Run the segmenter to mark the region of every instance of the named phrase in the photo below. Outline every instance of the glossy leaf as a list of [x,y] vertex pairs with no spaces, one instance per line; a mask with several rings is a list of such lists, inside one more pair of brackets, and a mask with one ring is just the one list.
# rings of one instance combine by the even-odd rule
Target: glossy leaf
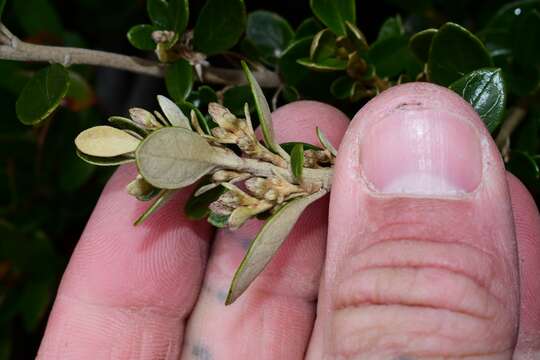
[[61,65],[57,64],[53,64],[40,70],[28,81],[18,99],[16,105],[16,112],[19,119],[23,124],[30,125],[36,124],[47,118],[60,104],[62,100],[67,93],[69,88],[69,72]]
[[116,166],[130,163],[135,162],[135,157],[132,156],[122,155],[114,157],[99,157],[87,155],[77,150],[77,156],[87,163],[98,166]]
[[182,34],[185,30],[188,24],[189,16],[189,0],[169,0],[169,15],[170,29],[178,34]]
[[456,92],[469,102],[478,113],[486,125],[486,126],[491,133],[498,127],[504,115],[506,99],[506,93],[504,81],[500,69],[491,68],[487,68],[471,72],[451,85],[449,88]]
[[260,56],[266,61],[270,63],[275,63],[293,38],[294,33],[290,25],[284,18],[277,14],[269,11],[260,10],[252,13],[247,17],[246,39],[250,41],[257,51]]
[[316,130],[317,136],[322,146],[330,152],[334,157],[337,156],[337,152],[336,148],[332,145],[328,139],[319,127],[318,126]]
[[464,75],[481,68],[493,66],[493,63],[486,49],[479,39],[467,30],[459,25],[452,23],[447,23],[441,27],[434,37],[432,43],[428,61],[428,73],[431,80],[436,83],[445,86],[449,85],[460,78]]
[[533,66],[540,65],[540,48],[539,44],[540,34],[540,12],[533,10],[524,15],[521,21],[517,22],[514,33],[513,50],[514,57],[517,62],[525,66]]
[[233,303],[249,286],[263,270],[285,240],[301,215],[308,206],[326,194],[325,190],[314,194],[292,200],[275,213],[264,225],[250,245],[245,256],[235,274],[230,287],[226,301],[226,305]]
[[78,150],[83,153],[91,156],[100,157],[114,157],[134,152],[140,144],[140,140],[130,135],[124,131],[108,126],[96,126],[80,133],[75,140],[75,144]]
[[379,41],[373,44],[369,51],[369,58],[376,70],[377,75],[381,77],[395,77],[403,73],[407,73],[412,79],[422,70],[422,66],[414,56],[408,46],[408,42],[405,36],[401,36],[399,37],[393,37],[383,41]]
[[346,20],[347,35],[348,39],[352,42],[356,49],[358,53],[363,56],[368,50],[369,46],[367,40],[365,36],[362,32],[357,26],[350,22]]
[[335,80],[332,84],[330,90],[333,96],[339,99],[345,99],[350,98],[354,95],[355,89],[355,80],[348,76],[342,76]]
[[355,0],[310,0],[310,5],[313,12],[321,21],[337,35],[342,36],[347,35],[345,21],[348,21],[354,24],[356,21],[356,11]]
[[296,30],[294,37],[294,40],[298,40],[307,37],[311,37],[323,29],[322,25],[315,18],[311,17],[306,19],[300,24]]
[[165,189],[177,189],[190,185],[220,165],[220,160],[218,155],[205,139],[190,130],[176,127],[168,127],[156,131],[151,134],[141,143],[136,152],[136,156],[139,172],[149,183],[158,188]]
[[[194,192],[194,193],[186,203],[185,208],[185,213],[189,219],[198,220],[206,218],[210,213],[209,205],[213,202],[217,200],[225,191],[223,187],[218,185],[218,186],[212,189],[207,191],[200,195],[196,196],[194,195],[197,190],[201,188],[200,186]],[[203,186],[209,184],[204,182],[201,185]]]
[[431,44],[434,37],[438,30],[436,29],[426,29],[415,34],[410,38],[409,43],[409,47],[413,53],[421,62],[425,63],[428,61]]
[[156,44],[152,38],[152,33],[158,29],[152,25],[143,24],[134,26],[127,32],[127,37],[130,43],[136,48],[140,50],[147,51],[152,51],[156,49]]
[[83,76],[77,73],[72,71],[68,71],[69,73],[70,85],[67,93],[65,97],[66,103],[64,105],[72,111],[77,112],[87,109],[92,106],[95,102],[95,95],[93,90],[90,85]]
[[142,224],[145,221],[155,212],[163,206],[171,197],[175,191],[173,190],[162,190],[159,194],[156,199],[140,216],[134,223],[135,226]]
[[385,21],[379,31],[378,36],[376,41],[383,41],[388,39],[402,36],[404,33],[404,29],[401,18],[398,14],[397,16],[389,18]]
[[304,58],[309,56],[310,48],[312,41],[311,37],[304,37],[302,39],[292,42],[283,53],[279,61],[279,68],[281,75],[286,83],[292,86],[296,86],[297,85],[309,76],[310,72],[307,68],[297,62],[297,59]]
[[191,130],[190,121],[178,106],[172,101],[164,96],[158,95],[157,98],[159,104],[165,116],[172,126],[178,127],[186,129]]
[[304,160],[304,146],[300,143],[298,143],[293,146],[291,153],[291,170],[294,177],[298,182],[301,182],[303,172]]
[[171,98],[176,102],[180,102],[186,99],[192,89],[193,83],[193,70],[191,64],[187,61],[183,59],[180,59],[166,68],[165,79],[167,90]]
[[169,3],[165,0],[146,0],[148,14],[153,24],[161,29],[167,30],[170,29],[170,24],[168,10],[169,12]]
[[337,36],[328,29],[324,29],[315,35],[312,41],[310,49],[310,58],[312,62],[318,63],[330,58],[335,58],[337,49]]
[[233,113],[237,116],[244,116],[244,104],[248,102],[250,109],[254,109],[254,102],[250,86],[248,85],[242,85],[240,86],[233,86],[226,89],[223,94],[223,105]]
[[208,0],[199,15],[194,30],[194,38],[193,40],[195,49],[208,55],[219,53],[227,50],[234,46],[240,38],[244,30],[246,21],[246,13],[243,0]]
[[136,123],[131,119],[117,116],[113,116],[107,120],[115,127],[119,129],[132,131],[144,138],[151,132],[140,125]]

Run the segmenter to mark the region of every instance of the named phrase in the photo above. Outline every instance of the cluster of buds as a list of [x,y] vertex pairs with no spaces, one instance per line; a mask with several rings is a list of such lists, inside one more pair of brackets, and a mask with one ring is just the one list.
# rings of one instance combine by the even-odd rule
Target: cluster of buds
[[[272,209],[278,205],[295,197],[307,195],[307,193],[302,187],[290,183],[285,179],[276,176],[270,178],[252,177],[244,182],[245,187],[250,194],[243,191],[230,183],[221,183],[228,191],[210,205],[210,210],[216,214],[229,216],[227,224],[230,228],[234,229],[239,227],[249,219],[259,214]],[[239,176],[232,179],[237,180]]]
[[226,193],[220,196],[218,200],[210,204],[209,208],[213,212],[219,215],[227,215],[228,219],[227,223],[230,229],[236,229],[243,225],[249,219],[274,207],[274,203],[269,201],[258,199],[249,195],[234,185],[227,183],[221,184],[229,190]]
[[304,166],[308,168],[319,168],[333,164],[335,160],[334,156],[326,149],[322,150],[310,150],[304,150]]
[[212,118],[219,126],[213,129],[212,132],[216,142],[224,144],[236,144],[241,151],[247,156],[251,158],[269,162],[275,165],[283,168],[287,168],[288,164],[283,158],[264,147],[257,139],[252,125],[248,107],[245,108],[245,119],[239,119],[226,108],[217,103],[210,103],[208,107],[208,111]]

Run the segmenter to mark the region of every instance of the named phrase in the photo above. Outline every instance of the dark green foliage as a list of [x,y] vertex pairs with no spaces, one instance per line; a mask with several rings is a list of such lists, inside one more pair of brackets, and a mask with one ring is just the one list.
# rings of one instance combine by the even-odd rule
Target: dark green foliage
[[[503,1],[456,2],[423,0],[410,1],[384,0],[385,4],[348,0],[304,0],[304,13],[292,4],[235,0],[209,0],[198,2],[183,0],[114,1],[94,0],[65,1],[55,0],[0,0],[0,16],[7,27],[22,39],[40,44],[105,49],[155,59],[158,52],[166,73],[160,92],[168,92],[189,118],[192,109],[201,128],[207,135],[215,124],[206,114],[209,102],[221,102],[242,118],[246,101],[256,124],[257,116],[249,85],[200,82],[195,65],[199,60],[203,73],[207,60],[211,65],[239,70],[240,59],[247,58],[253,72],[260,66],[279,74],[283,87],[263,87],[267,99],[279,106],[298,99],[314,99],[335,105],[351,116],[368,100],[388,87],[414,80],[431,81],[451,88],[472,104],[495,138],[502,127],[501,123],[519,107],[524,115],[510,139],[507,167],[522,180],[537,199],[540,193],[540,108],[537,104],[540,82],[540,0],[525,0],[502,5]],[[128,99],[155,98],[156,88],[135,97],[129,90],[140,82],[123,73],[120,82],[114,76],[96,86],[95,69],[88,66],[71,66],[68,71],[62,66],[0,60],[0,104],[3,110],[0,126],[0,286],[0,360],[33,358],[61,275],[102,188],[116,165],[134,161],[126,156],[106,159],[110,168],[99,168],[82,162],[79,157],[103,166],[103,159],[75,153],[73,140],[80,131],[95,125],[105,125],[110,114],[128,114],[126,105],[115,111],[105,111],[111,91],[101,95],[96,88],[113,88],[117,96],[113,102],[122,103]],[[194,219],[208,214],[208,203],[224,192],[221,186],[189,201],[186,212]],[[301,178],[301,150],[320,149],[310,144],[288,143],[280,146],[294,157],[295,176]],[[147,131],[120,117],[108,119],[114,126],[128,128],[144,138]],[[151,36],[155,30],[173,31],[177,35],[170,41],[158,46]],[[224,227],[229,217],[210,213],[209,222]],[[183,60],[183,45],[205,55]],[[168,199],[171,193],[162,193],[147,205],[158,207]],[[184,36],[194,29],[192,43]],[[138,51],[129,48],[128,40]]]

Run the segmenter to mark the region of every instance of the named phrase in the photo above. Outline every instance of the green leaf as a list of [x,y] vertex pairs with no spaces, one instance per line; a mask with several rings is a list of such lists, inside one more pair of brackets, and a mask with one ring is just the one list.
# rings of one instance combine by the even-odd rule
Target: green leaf
[[277,14],[269,11],[260,10],[249,14],[247,20],[246,37],[255,48],[260,56],[266,61],[272,64],[276,62],[292,39],[294,35],[292,28],[286,20]]
[[504,81],[501,73],[501,69],[491,68],[485,68],[473,72],[467,75],[450,85],[451,89],[459,94],[473,106],[484,122],[491,133],[498,127],[504,115],[506,99],[506,93]]
[[145,221],[156,211],[164,205],[171,197],[175,192],[174,190],[162,190],[155,200],[141,215],[134,223],[135,226],[142,224]]
[[135,151],[140,144],[140,140],[129,134],[124,131],[108,126],[97,126],[88,129],[80,133],[75,140],[75,144],[78,150],[84,154],[96,157],[114,157],[127,154]]
[[352,42],[356,49],[359,55],[363,55],[367,52],[369,47],[365,36],[362,32],[357,26],[353,24],[346,20],[347,34],[348,39]]
[[337,38],[335,34],[328,29],[324,29],[315,35],[312,41],[310,49],[310,58],[312,62],[317,63],[323,62],[325,60],[336,57],[337,47]]
[[292,42],[283,53],[279,61],[279,67],[280,73],[284,80],[288,85],[295,86],[308,77],[310,72],[307,68],[297,63],[297,59],[309,56],[310,48],[312,41],[311,37],[304,37],[302,39]]
[[525,184],[531,187],[535,185],[537,186],[540,179],[540,170],[539,161],[538,157],[533,156],[527,152],[521,151],[512,151],[510,155],[510,160],[508,164],[508,170],[513,174],[519,178]]
[[304,146],[300,143],[298,143],[293,146],[291,153],[291,167],[292,173],[295,179],[299,182],[301,182],[303,172],[304,160]]
[[170,96],[175,102],[180,102],[186,99],[192,89],[193,83],[193,72],[191,64],[187,60],[181,59],[167,67],[165,74],[165,80],[167,89]]
[[310,69],[323,72],[329,72],[346,70],[347,66],[347,61],[342,59],[338,59],[334,58],[326,59],[316,63],[312,61],[308,58],[302,58],[297,60],[298,63]]
[[132,131],[144,138],[151,132],[134,122],[132,119],[118,116],[114,116],[107,119],[114,127],[119,129]]
[[244,104],[248,102],[250,109],[254,109],[254,102],[250,86],[248,85],[243,85],[241,86],[235,86],[226,88],[223,94],[223,106],[230,110],[234,115],[242,117],[244,116]]
[[288,103],[292,102],[297,101],[300,99],[300,95],[297,89],[296,88],[292,86],[286,85],[283,89],[281,94],[284,101]]
[[225,188],[218,186],[210,190],[209,190],[198,196],[194,195],[197,190],[202,186],[208,185],[208,182],[202,182],[196,189],[190,198],[187,202],[185,206],[185,213],[189,219],[195,220],[199,220],[208,217],[210,213],[209,205],[215,201],[225,192]]
[[356,8],[354,0],[310,0],[310,5],[313,12],[321,21],[337,35],[342,36],[346,36],[346,27],[345,22],[348,21],[352,23],[356,23]]
[[135,162],[135,158],[131,156],[124,155],[113,157],[99,157],[87,155],[77,150],[77,156],[87,163],[98,166],[115,166]]
[[77,156],[75,151],[66,151],[61,157],[60,161],[61,161],[60,173],[58,177],[58,187],[64,192],[72,193],[80,189],[84,185],[85,185],[95,172],[96,167],[83,161]]
[[23,124],[30,125],[36,124],[47,118],[60,104],[62,100],[67,93],[69,88],[69,72],[61,65],[57,64],[53,64],[36,73],[27,83],[19,97],[16,104],[16,112],[19,119]]
[[334,81],[331,86],[330,91],[337,99],[345,99],[350,98],[354,95],[355,91],[355,87],[356,81],[348,76],[342,76]]
[[166,30],[170,29],[169,14],[168,15],[169,7],[169,3],[165,0],[147,0],[147,11],[149,16],[151,20],[154,25],[161,29]]
[[12,0],[13,8],[12,13],[14,18],[10,19],[17,23],[28,36],[33,36],[44,33],[53,34],[57,36],[61,36],[64,30],[58,13],[49,0]]
[[195,49],[208,55],[216,54],[227,50],[234,46],[240,38],[244,30],[246,19],[246,13],[243,0],[208,0],[199,15],[194,30],[194,38],[193,40]]
[[306,19],[300,24],[296,30],[294,37],[294,40],[298,40],[307,37],[311,37],[323,29],[322,25],[315,19],[315,18],[311,17]]
[[308,143],[298,142],[286,142],[288,143],[283,143],[279,145],[289,154],[291,154],[293,149],[297,144],[301,144],[303,146],[304,150],[322,150],[322,149],[314,145]]
[[459,25],[452,23],[447,23],[441,27],[434,37],[432,43],[428,61],[428,73],[431,81],[446,87],[463,76],[475,70],[485,67],[493,66],[493,63],[486,49],[479,39],[467,30]]
[[408,46],[408,41],[405,36],[400,36],[377,42],[372,45],[369,51],[369,60],[375,67],[377,75],[381,77],[395,77],[403,73],[407,73],[413,79],[422,69],[421,65],[411,52]]
[[240,161],[234,154],[232,159],[216,151],[204,138],[189,130],[177,127],[167,127],[153,132],[141,143],[136,152],[136,156],[139,173],[152,185],[161,189],[178,189],[192,184],[217,167],[225,164],[229,161]]
[[326,194],[326,191],[323,190],[308,196],[295,199],[287,203],[270,218],[264,225],[256,237],[251,243],[249,248],[245,256],[235,274],[231,284],[225,304],[228,305],[234,302],[248,287],[253,281],[263,270],[285,240],[301,215],[308,206]]
[[421,62],[426,63],[429,58],[429,54],[432,42],[434,37],[438,30],[436,29],[426,29],[415,34],[410,38],[409,43],[409,47],[413,53]]
[[182,111],[174,102],[167,98],[161,95],[158,95],[157,98],[159,104],[164,114],[169,122],[172,126],[186,129],[191,130],[190,122],[186,115]]
[[275,141],[275,138],[270,109],[267,101],[262,90],[245,62],[242,62],[243,71],[248,81],[252,93],[259,119],[260,126],[262,131],[264,140],[269,149],[282,156],[284,155],[288,157],[288,156]]
[[132,46],[140,50],[147,51],[152,51],[156,49],[156,44],[152,38],[152,33],[157,30],[156,26],[143,24],[134,26],[127,32],[127,37]]
[[520,22],[518,21],[514,32],[513,51],[514,57],[517,62],[525,66],[532,65],[540,65],[540,48],[539,44],[540,34],[540,12],[533,10],[524,15]]
[[382,41],[387,40],[391,38],[400,37],[404,34],[404,30],[401,18],[398,14],[397,16],[389,18],[385,21],[379,31],[378,36],[376,41]]
[[224,228],[228,226],[228,222],[230,215],[225,215],[217,214],[213,212],[210,212],[209,217],[208,215],[207,221],[212,225],[218,228]]
[[332,145],[328,139],[319,127],[317,127],[316,131],[318,139],[322,146],[326,149],[335,157],[337,156],[337,152],[336,148]]
[[184,32],[188,24],[189,16],[189,0],[169,0],[169,17],[170,29],[180,35]]

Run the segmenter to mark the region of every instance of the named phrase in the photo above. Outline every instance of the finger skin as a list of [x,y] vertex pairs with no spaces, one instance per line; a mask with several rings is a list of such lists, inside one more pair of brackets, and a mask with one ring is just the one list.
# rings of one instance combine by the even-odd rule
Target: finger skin
[[523,184],[514,176],[509,173],[507,175],[516,230],[519,258],[521,296],[520,315],[520,325],[517,345],[514,356],[514,360],[532,360],[540,358],[540,283],[538,275],[540,271],[540,216],[534,200]]
[[[250,240],[254,238],[263,222],[254,220],[235,231],[220,231],[214,243],[202,292],[188,325],[182,359],[206,359],[203,354],[214,360],[223,359],[284,359],[291,360],[303,358],[314,320],[315,303],[324,254],[327,226],[328,196],[307,209],[285,242],[266,268],[242,296],[232,305],[224,307],[225,297],[233,275],[244,255]],[[278,142],[301,141],[317,144],[315,126],[321,127],[333,144],[337,146],[349,122],[345,115],[329,105],[308,101],[303,101],[287,105],[277,110],[272,116]]]
[[[330,208],[329,235],[315,328],[307,359],[397,359],[401,357],[419,359],[461,358],[468,359],[510,359],[517,337],[519,298],[516,242],[504,167],[497,149],[479,117],[465,101],[447,89],[429,83],[414,83],[393,87],[368,103],[354,118],[343,141],[338,155]],[[442,177],[409,176],[405,172],[416,166],[416,170],[429,170]],[[406,147],[410,143],[416,144],[412,150]]]
[[125,187],[136,175],[135,166],[121,166],[113,176],[105,188],[77,246],[63,277],[38,355],[38,359],[175,359],[179,357],[182,342],[184,322],[196,299],[202,279],[211,231],[206,223],[188,221],[183,215],[183,206],[190,192],[182,192],[140,226],[134,227],[133,223],[149,204],[140,202],[126,193]]

